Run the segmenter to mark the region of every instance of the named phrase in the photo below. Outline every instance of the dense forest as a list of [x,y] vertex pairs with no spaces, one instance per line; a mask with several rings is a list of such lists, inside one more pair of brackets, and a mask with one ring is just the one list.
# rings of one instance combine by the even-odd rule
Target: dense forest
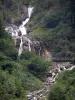
[[49,0],[45,1],[35,0],[29,0],[31,1],[25,0],[20,0],[22,1],[16,0],[9,0],[11,1],[2,0],[1,5],[1,12],[0,16],[1,20],[5,22],[6,25],[7,21],[10,22],[11,19],[14,19],[17,24],[17,20],[23,20],[24,15],[23,8],[24,5],[28,6],[30,4],[35,7],[34,9],[34,13],[33,13],[31,21],[30,20],[29,25],[32,29],[33,34],[34,32],[34,37],[38,39],[43,42],[43,46],[44,46],[50,50],[54,58],[63,58],[74,59],[75,54],[74,50],[75,52],[74,44],[75,40],[74,29],[75,25],[74,24],[75,19],[74,8],[75,8],[73,0],[63,0],[65,1],[59,0],[53,0],[55,1]]
[[61,59],[59,58],[64,58],[73,59],[75,55],[75,47],[74,49],[75,37],[74,31],[75,25],[75,15],[74,11],[75,7],[73,0],[45,0],[43,2],[38,0],[36,4],[36,8],[35,8],[31,23],[33,31],[35,34],[36,39],[37,37],[41,40],[43,41],[43,45],[50,50],[53,55],[53,57],[57,58]]
[[[23,51],[19,59],[18,54],[18,50],[15,46],[14,42],[11,36],[5,31],[5,27],[11,24],[11,23],[15,23],[15,25],[17,25],[21,24],[21,21],[24,20],[25,15],[24,12],[24,6],[28,7],[30,5],[34,7],[34,9],[30,20],[28,23],[28,25],[33,33],[32,36],[34,35],[34,39],[39,40],[41,44],[41,49],[46,48],[52,55],[53,59],[67,59],[73,61],[74,64],[75,58],[75,11],[74,13],[75,7],[75,2],[72,0],[0,0],[0,100],[27,100],[27,91],[32,91],[41,89],[44,85],[43,82],[45,81],[46,77],[46,73],[51,69],[52,61],[48,59],[48,60],[43,58],[43,57],[36,54],[35,52]],[[59,74],[56,84],[51,87],[49,95],[47,99],[48,100],[75,100],[75,69],[74,69],[70,71],[66,71]]]

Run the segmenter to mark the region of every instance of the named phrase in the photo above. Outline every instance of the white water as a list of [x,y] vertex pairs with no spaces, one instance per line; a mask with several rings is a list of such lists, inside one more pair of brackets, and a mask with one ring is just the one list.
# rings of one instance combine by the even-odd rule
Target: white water
[[14,29],[13,27],[6,27],[5,30],[6,32],[10,33],[12,37],[17,36],[18,36],[19,29],[17,28]]
[[56,79],[58,75],[58,74],[59,73],[62,72],[60,69],[59,71],[59,68],[63,68],[63,71],[64,71],[67,70],[73,70],[71,69],[75,68],[75,65],[70,65],[70,68],[66,69],[66,67],[64,70],[64,66],[65,68],[66,66],[65,62],[64,65],[60,64],[57,64],[57,67],[58,73],[57,73],[56,73],[51,70],[50,69],[50,73],[52,73],[52,74],[51,78],[49,75],[46,79],[46,82],[44,83],[44,87],[40,90],[35,91],[31,92],[30,92],[27,94],[28,100],[40,100],[44,99],[45,100],[47,97],[50,90],[51,85],[56,83]]
[[[25,37],[24,39],[28,42],[28,48],[31,53],[31,45],[32,43],[30,39],[28,38],[27,38],[26,34],[27,36],[27,30],[25,26],[29,21],[32,13],[33,11],[33,7],[29,6],[28,9],[28,18],[21,23],[23,24],[18,27],[14,25],[10,26],[5,28],[5,31],[9,33],[9,35],[10,33],[13,38],[16,37],[20,37],[20,42],[21,40],[20,45],[18,52],[18,56],[20,56],[23,50],[23,37]],[[19,32],[21,32],[21,36],[19,36]]]
[[21,54],[23,50],[22,47],[23,45],[22,36],[21,39],[19,50],[18,53],[19,51],[18,55],[22,55]]
[[33,9],[33,7],[29,7],[28,10],[28,18],[24,21],[23,21],[21,26],[19,28],[22,34],[22,35],[26,35],[27,33],[26,28],[24,27],[28,22],[30,19]]
[[[27,32],[25,26],[28,22],[30,19],[33,9],[33,7],[29,7],[28,10],[28,18],[24,21],[23,21],[21,26],[19,28],[20,32],[21,30],[22,36],[27,34]],[[23,50],[22,46],[23,48],[23,41],[21,40],[19,51],[18,55],[22,55],[21,54]],[[26,38],[26,39],[28,42],[28,46],[30,53],[31,51],[31,45],[30,47],[31,43],[31,42],[29,38]],[[21,39],[22,39],[22,38],[21,37]]]
[[29,40],[31,39],[28,39],[28,44],[29,50],[31,53],[31,48],[30,44],[33,43]]

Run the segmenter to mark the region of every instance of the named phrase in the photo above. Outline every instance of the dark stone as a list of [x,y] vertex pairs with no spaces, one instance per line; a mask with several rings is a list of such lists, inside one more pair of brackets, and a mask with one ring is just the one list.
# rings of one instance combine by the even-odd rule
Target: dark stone
[[61,68],[59,69],[62,71],[65,69]]
[[47,73],[47,77],[52,77],[52,73]]

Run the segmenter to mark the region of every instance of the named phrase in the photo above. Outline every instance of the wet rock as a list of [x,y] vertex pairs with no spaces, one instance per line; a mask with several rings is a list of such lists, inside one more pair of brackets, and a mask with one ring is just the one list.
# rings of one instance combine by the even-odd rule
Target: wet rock
[[16,47],[19,47],[20,45],[20,43],[21,41],[19,37],[17,40],[16,38]]
[[65,69],[61,67],[60,70],[63,71]]

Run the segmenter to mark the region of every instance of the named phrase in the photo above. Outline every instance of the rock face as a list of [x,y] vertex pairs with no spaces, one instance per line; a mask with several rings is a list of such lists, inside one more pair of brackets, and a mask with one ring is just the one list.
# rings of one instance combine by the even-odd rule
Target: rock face
[[[39,56],[42,55],[44,54],[44,55],[45,56],[46,55],[47,58],[49,55],[50,54],[45,54],[44,53],[44,52],[41,48],[41,44],[39,40],[35,39],[33,39],[33,32],[32,34],[31,30],[29,26],[27,26],[27,24],[30,19],[33,9],[33,7],[28,7],[28,8],[24,6],[23,8],[24,10],[25,15],[23,21],[22,20],[17,22],[15,22],[11,24],[7,27],[5,29],[12,37],[14,41],[15,45],[19,50],[18,51],[18,56],[20,56],[23,50],[26,50],[31,52],[32,51],[33,51],[39,55]],[[18,24],[15,24],[16,23]]]
[[50,51],[51,50],[49,50],[45,48],[44,49],[43,56],[46,60],[47,59],[51,60],[52,59],[52,55]]
[[32,51],[33,51],[40,56],[42,56],[46,59],[49,59],[49,61],[52,57],[51,52],[50,54],[49,50],[44,47],[43,48],[42,41],[38,40],[40,39],[35,39],[33,35],[34,33],[33,34],[30,28],[27,24],[30,19],[33,9],[33,7],[28,7],[28,8],[25,6],[23,6],[24,16],[24,18],[18,21],[13,22],[12,21],[10,25],[9,23],[9,26],[4,29],[12,36],[12,37],[14,41],[15,45],[18,49],[18,56],[20,56],[23,50],[26,51],[26,50],[31,52]]
[[[15,26],[17,25],[12,24],[8,27],[4,29],[12,36],[12,37],[14,40],[16,46],[18,47],[19,45],[19,49],[18,54],[20,57],[20,53],[21,54],[23,50],[27,50],[31,51],[31,47],[32,43],[29,37],[28,36],[26,25],[30,19],[33,9],[33,7],[27,7],[29,8],[25,7],[24,8],[24,14],[25,12],[24,20],[20,26]],[[28,31],[29,33],[29,30]]]

